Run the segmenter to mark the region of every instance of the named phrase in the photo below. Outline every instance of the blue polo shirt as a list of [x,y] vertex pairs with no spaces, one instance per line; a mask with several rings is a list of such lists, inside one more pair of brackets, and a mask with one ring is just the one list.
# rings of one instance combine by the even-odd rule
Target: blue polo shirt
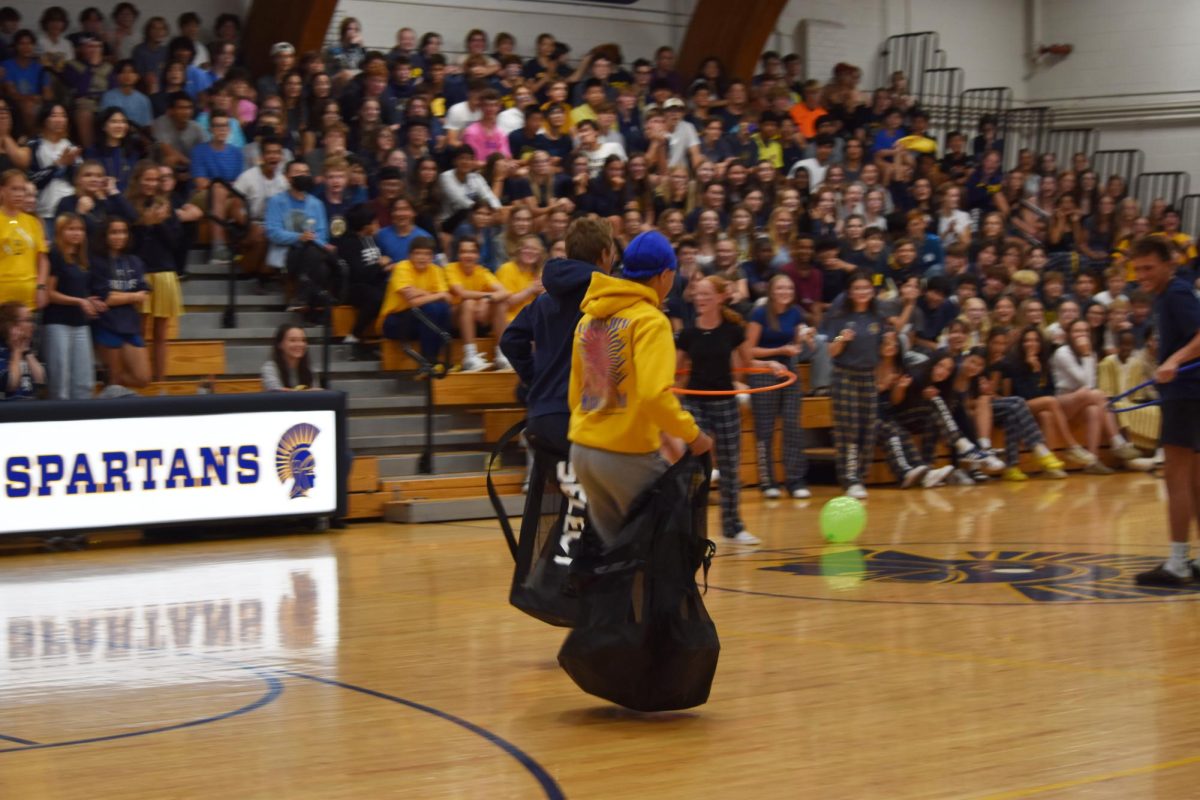
[[193,147],[190,155],[192,177],[210,179],[220,178],[233,183],[243,171],[243,154],[241,149],[227,142],[221,150],[215,149],[210,142],[202,142]]
[[[1158,355],[1160,363],[1185,346],[1200,332],[1200,303],[1189,283],[1174,277],[1155,301],[1154,310],[1159,336]],[[1200,369],[1179,374],[1172,382],[1157,387],[1164,399],[1200,399]]]
[[395,262],[407,260],[410,246],[413,240],[420,237],[434,238],[431,234],[416,225],[407,236],[401,236],[394,227],[389,225],[385,228],[381,228],[375,236],[377,245],[383,253]]

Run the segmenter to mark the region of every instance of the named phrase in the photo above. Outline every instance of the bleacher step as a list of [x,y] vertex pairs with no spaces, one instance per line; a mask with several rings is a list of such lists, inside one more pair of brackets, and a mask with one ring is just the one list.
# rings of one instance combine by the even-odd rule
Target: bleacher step
[[[449,475],[466,472],[478,472],[485,468],[489,454],[479,451],[463,451],[450,453],[434,453],[433,468],[435,475]],[[419,475],[418,470],[420,455],[416,453],[403,454],[380,455],[377,459],[379,473],[381,480]]]
[[[497,514],[488,496],[424,501],[390,501],[384,505],[384,519],[389,522],[403,524],[443,522],[484,519],[494,519]],[[500,499],[507,514],[511,517],[517,517],[524,512],[525,498],[523,494],[501,495]],[[513,520],[514,527],[519,526],[519,520]]]
[[[358,452],[389,448],[410,448],[423,446],[425,442],[424,431],[405,433],[373,434],[359,436],[352,435],[349,439],[351,449]],[[455,429],[457,430],[434,431],[434,447],[471,445],[478,446],[482,443],[483,433],[482,429]],[[423,418],[418,415],[416,419],[423,423]]]
[[[349,418],[349,433],[351,437],[405,434],[423,434],[425,427],[425,416],[420,413],[399,415],[353,416]],[[474,421],[468,415],[448,414],[434,414],[433,422],[434,432],[444,432],[467,427]]]

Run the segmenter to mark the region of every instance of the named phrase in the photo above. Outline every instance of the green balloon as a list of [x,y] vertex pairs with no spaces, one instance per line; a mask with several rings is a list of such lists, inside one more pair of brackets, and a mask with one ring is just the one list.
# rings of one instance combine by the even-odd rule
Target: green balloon
[[866,511],[861,502],[851,497],[841,496],[829,500],[821,509],[819,520],[820,531],[825,540],[838,543],[854,541],[864,530],[867,519]]

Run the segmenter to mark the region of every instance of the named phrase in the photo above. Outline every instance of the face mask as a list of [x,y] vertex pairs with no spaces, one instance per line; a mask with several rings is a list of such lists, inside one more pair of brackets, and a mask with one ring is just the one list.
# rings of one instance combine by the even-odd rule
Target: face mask
[[291,179],[291,185],[293,189],[299,192],[309,193],[313,187],[313,178],[308,175],[300,175]]

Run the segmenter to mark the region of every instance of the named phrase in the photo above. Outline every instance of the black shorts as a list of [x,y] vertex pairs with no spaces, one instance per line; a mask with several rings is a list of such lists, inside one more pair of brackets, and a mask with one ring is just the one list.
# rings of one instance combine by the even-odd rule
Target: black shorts
[[1191,398],[1163,399],[1161,406],[1162,411],[1161,442],[1164,446],[1172,446],[1186,448],[1200,453],[1200,399]]

